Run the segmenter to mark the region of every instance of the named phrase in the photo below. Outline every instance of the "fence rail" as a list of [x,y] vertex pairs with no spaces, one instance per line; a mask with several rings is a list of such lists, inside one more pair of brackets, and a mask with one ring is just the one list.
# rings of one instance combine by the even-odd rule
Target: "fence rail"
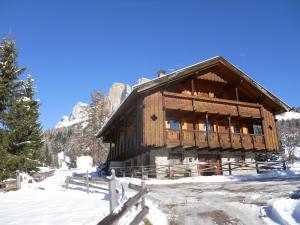
[[4,192],[13,191],[19,190],[21,187],[21,179],[19,171],[16,171],[16,179],[11,179],[0,182],[0,190],[2,189]]
[[[113,211],[117,208],[117,194],[121,192],[116,188],[116,182],[115,171],[111,169],[111,178],[105,178],[89,177],[88,170],[85,175],[81,174],[73,174],[73,176],[67,176],[65,182],[65,186],[67,189],[70,188],[69,185],[74,185],[79,186],[86,187],[86,192],[89,193],[89,188],[94,188],[109,191],[109,200],[110,214],[98,223],[98,225],[106,225],[117,224],[124,215],[128,212],[130,208],[137,204],[140,200],[141,207],[142,209],[136,216],[130,224],[133,225],[138,225],[147,213],[148,213],[149,209],[145,204],[145,196],[149,190],[146,187],[145,182],[142,182],[142,186],[135,185],[135,190],[140,191],[136,195],[126,201],[120,208],[117,212]],[[124,199],[125,192],[123,185],[121,185],[122,189],[122,199]],[[98,184],[107,186],[105,187],[96,186]]]
[[284,161],[273,161],[269,162],[243,162],[213,163],[184,164],[170,165],[160,165],[138,166],[116,167],[112,167],[116,172],[117,176],[124,176],[144,178],[162,176],[167,178],[186,177],[194,175],[220,175],[226,172],[231,176],[235,171],[250,170],[256,170],[257,173],[261,173],[266,172],[272,170],[286,170],[287,167]]
[[49,177],[54,175],[55,171],[54,169],[52,170],[51,170],[44,172],[35,172],[29,175],[33,176],[32,177],[34,181],[39,182],[40,182]]
[[140,190],[137,194],[130,198],[123,204],[118,212],[113,211],[96,225],[117,225],[118,223],[124,216],[132,207],[137,205],[137,203],[141,205],[141,210],[135,217],[131,222],[130,225],[136,225],[140,224],[140,223],[147,214],[149,211],[149,207],[145,205],[145,196],[148,192],[148,190],[146,187],[145,182],[142,182],[142,186],[136,185],[134,185],[134,190]]
[[86,192],[88,193],[90,192],[90,188],[93,188],[102,190],[109,191],[109,189],[108,187],[98,186],[96,185],[101,185],[108,186],[110,180],[106,178],[103,178],[89,177],[89,173],[88,172],[84,175],[86,176],[77,175],[73,176],[67,176],[65,181],[65,185],[66,189],[68,189],[70,185],[75,185],[83,187],[86,187]]

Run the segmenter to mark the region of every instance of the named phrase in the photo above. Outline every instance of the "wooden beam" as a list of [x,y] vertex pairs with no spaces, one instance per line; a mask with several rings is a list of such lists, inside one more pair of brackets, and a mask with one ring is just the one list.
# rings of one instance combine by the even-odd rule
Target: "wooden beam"
[[162,102],[163,118],[163,138],[164,145],[165,147],[167,142],[166,139],[166,111],[165,102],[165,98],[163,93],[161,90],[162,98]]
[[205,120],[206,134],[206,140],[208,147],[210,146],[209,143],[209,132],[208,127],[209,121],[208,116],[208,112],[206,112],[205,115]]
[[228,118],[229,132],[230,141],[231,145],[231,149],[233,146],[232,138],[231,125],[231,115],[229,115]]
[[234,83],[228,87],[229,88],[224,89],[225,94],[226,93],[231,90],[236,88],[241,84],[243,83],[243,80],[239,80],[239,81]]
[[[192,94],[194,97],[194,78],[192,78],[191,81],[191,86]],[[193,97],[192,102],[193,111],[195,111],[195,100]]]
[[235,91],[236,101],[239,101],[239,98],[238,89],[239,88],[235,87]]

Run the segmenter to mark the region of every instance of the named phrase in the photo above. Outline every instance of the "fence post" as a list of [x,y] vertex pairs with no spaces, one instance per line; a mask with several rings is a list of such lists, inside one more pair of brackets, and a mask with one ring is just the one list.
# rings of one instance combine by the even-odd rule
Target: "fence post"
[[283,161],[283,170],[286,170],[287,169],[285,161]]
[[66,182],[65,180],[66,184],[66,189],[68,189],[70,180],[70,177],[68,175],[66,178]]
[[141,179],[144,179],[144,168],[145,167],[141,166]]
[[230,161],[228,165],[229,171],[229,175],[232,175],[232,171],[231,164]]
[[172,166],[168,165],[169,174],[169,178],[170,180],[172,176],[171,173],[171,167]]
[[259,172],[259,167],[257,162],[255,163],[257,175]]
[[[141,208],[144,208],[145,206],[145,194],[142,198],[141,203]],[[146,189],[146,187],[145,180],[144,182],[143,180],[141,184],[142,190]]]
[[18,191],[21,187],[21,183],[19,170],[17,170],[16,173],[16,187]]
[[87,192],[88,195],[89,193],[89,176],[88,171],[87,169],[86,178]]
[[111,180],[109,182],[109,189],[110,205],[110,212],[111,212],[115,209],[116,205],[116,186],[115,175],[115,171],[113,170],[111,170]]

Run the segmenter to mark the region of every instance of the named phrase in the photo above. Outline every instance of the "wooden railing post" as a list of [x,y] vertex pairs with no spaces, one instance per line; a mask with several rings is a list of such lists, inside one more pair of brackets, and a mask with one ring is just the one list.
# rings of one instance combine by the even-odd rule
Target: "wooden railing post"
[[253,149],[257,148],[255,146],[255,144],[254,135],[251,135],[251,140],[253,145]]
[[115,170],[111,170],[111,178],[109,182],[109,189],[110,205],[110,212],[111,212],[115,209],[117,204],[116,191],[116,187],[115,174]]
[[[141,203],[141,207],[144,208],[145,206],[145,194],[142,198]],[[142,181],[141,186],[142,190],[147,188],[146,187],[145,181]]]
[[255,163],[257,175],[259,172],[259,167],[257,162]]
[[68,175],[66,178],[66,182],[65,180],[66,184],[66,189],[68,189],[69,188],[70,178]]
[[209,128],[209,124],[208,113],[207,111],[205,114],[205,121],[206,135],[206,139],[208,147],[210,147],[209,140],[209,133],[210,131],[208,130],[212,128]]
[[228,118],[229,131],[229,135],[230,139],[231,148],[233,148],[232,134],[231,129],[231,115],[229,115]]
[[16,173],[16,187],[18,191],[21,187],[21,183],[19,170],[17,170]]
[[89,174],[87,169],[86,176],[86,182],[87,190],[87,194],[89,194]]
[[228,165],[229,171],[229,175],[232,175],[232,171],[231,164],[230,161]]
[[287,169],[285,161],[283,161],[283,170],[286,170]]

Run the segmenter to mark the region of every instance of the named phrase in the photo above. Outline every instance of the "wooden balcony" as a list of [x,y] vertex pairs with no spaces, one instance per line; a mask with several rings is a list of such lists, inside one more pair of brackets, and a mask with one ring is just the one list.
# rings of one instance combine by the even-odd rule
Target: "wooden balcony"
[[236,134],[213,132],[208,133],[208,138],[205,131],[191,130],[183,130],[181,131],[177,129],[166,129],[166,143],[168,147],[195,147],[199,148],[220,149],[233,149],[256,150],[260,150],[265,149],[264,135],[244,134]]
[[165,106],[166,109],[187,111],[202,112],[202,113],[207,112],[210,114],[215,114],[237,116],[244,117],[261,118],[261,110],[260,112],[261,105],[257,104],[237,101],[214,98],[212,98],[195,96],[186,94],[182,94],[170,92],[164,92]]

